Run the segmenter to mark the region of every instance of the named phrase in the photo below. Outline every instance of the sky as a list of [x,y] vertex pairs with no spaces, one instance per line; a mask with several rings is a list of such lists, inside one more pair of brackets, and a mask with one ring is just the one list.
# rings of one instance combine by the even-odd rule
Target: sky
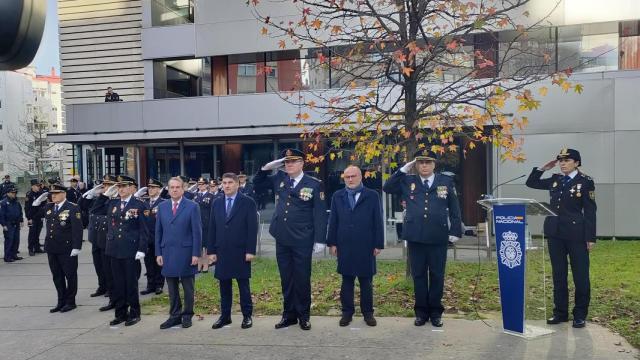
[[51,67],[55,67],[57,75],[61,74],[60,73],[59,48],[58,23],[57,8],[57,0],[45,0],[48,2],[46,20],[44,32],[39,49],[31,65],[36,66],[36,73],[39,74],[47,75],[51,72]]

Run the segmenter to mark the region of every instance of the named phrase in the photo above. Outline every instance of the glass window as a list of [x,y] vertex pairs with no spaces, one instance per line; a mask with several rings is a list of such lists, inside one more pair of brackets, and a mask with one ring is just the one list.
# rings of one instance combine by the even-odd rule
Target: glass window
[[179,60],[154,61],[154,98],[194,97],[202,95],[204,90],[203,78],[207,78],[208,94],[211,94],[211,85],[210,64],[206,64],[204,59],[185,59]]
[[610,71],[618,69],[618,27],[617,23],[605,23],[601,24],[591,24],[562,27],[558,28],[558,69],[572,68],[576,72],[589,72]]
[[620,34],[619,55],[619,68],[623,70],[626,69],[636,69],[640,68],[640,21],[628,21],[626,22],[621,22],[619,36]]
[[556,71],[555,64],[555,28],[545,28],[543,29],[534,30],[524,34],[516,31],[507,31],[499,33],[499,46],[498,65],[502,76],[509,77],[519,77],[533,75],[543,73],[552,73]]
[[186,176],[194,178],[197,178],[201,176],[205,176],[209,178],[214,174],[214,161],[213,157],[214,149],[214,145],[201,145],[197,146],[184,146],[185,157],[185,168]]
[[265,88],[264,64],[264,53],[256,54],[232,55],[228,57],[228,85],[230,94],[238,94],[264,92]]
[[194,0],[151,0],[152,26],[159,26],[176,25],[189,23],[193,23],[194,17]]
[[147,147],[147,157],[148,175],[149,177],[158,179],[166,184],[171,177],[174,176],[180,175],[180,151],[178,146],[171,146],[167,147]]
[[329,69],[327,64],[321,64],[317,59],[317,49],[306,49],[304,50],[292,50],[267,53],[267,67],[265,70],[268,92],[275,91],[292,91],[314,89],[323,89],[329,87]]

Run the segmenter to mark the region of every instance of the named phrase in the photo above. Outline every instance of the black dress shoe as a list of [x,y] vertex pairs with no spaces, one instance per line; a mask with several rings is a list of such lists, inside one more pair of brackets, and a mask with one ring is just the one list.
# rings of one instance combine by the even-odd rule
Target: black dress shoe
[[364,315],[364,320],[367,325],[373,327],[377,325],[377,322],[374,316],[372,315],[366,315],[365,317]]
[[111,302],[106,305],[99,308],[100,309],[98,310],[102,312],[111,310],[115,308],[115,305]]
[[110,297],[110,295],[111,295],[109,291],[107,291],[104,293],[104,297]]
[[182,322],[180,318],[171,318],[167,320],[160,325],[160,329],[168,329],[177,325],[180,325]]
[[111,321],[110,321],[109,325],[111,326],[115,326],[126,321],[126,319],[116,318]]
[[72,310],[77,308],[78,307],[74,304],[71,305],[67,304],[68,305],[64,305],[60,310],[61,313],[64,313]]
[[15,259],[13,260],[23,260],[24,258],[19,256],[17,256],[13,258]]
[[424,326],[428,320],[428,318],[418,317],[417,317],[414,322],[414,325],[417,326]]
[[105,294],[106,292],[106,290],[98,288],[94,293],[90,294],[90,297],[97,297]]
[[125,326],[131,326],[136,324],[141,321],[140,317],[133,317],[135,318],[131,318],[127,320],[126,319]]
[[568,322],[568,319],[566,318],[561,317],[557,316],[554,315],[552,318],[547,319],[546,323],[552,325],[559,324],[563,322]]
[[29,251],[29,256],[35,256],[35,252],[31,251]]
[[52,313],[59,312],[63,307],[65,305],[59,304],[57,305],[53,308],[52,308],[49,310],[51,314]]
[[158,295],[159,295],[163,293],[163,289],[161,288],[156,288],[155,290],[155,294]]
[[36,248],[35,253],[45,253],[45,251],[41,249],[37,249]]
[[229,318],[225,318],[221,317],[212,325],[212,329],[219,329],[223,327],[232,323],[231,319]]
[[142,295],[145,295],[153,293],[155,293],[155,289],[151,289],[147,288],[147,289],[140,291],[141,296]]
[[253,325],[251,316],[244,316],[241,324],[241,328],[243,329],[247,329],[252,327],[252,325]]
[[431,321],[432,326],[437,327],[441,327],[443,326],[443,322],[441,318],[439,317],[433,318],[432,316]]
[[192,325],[192,321],[191,317],[187,317],[182,319],[182,328],[190,328]]
[[284,317],[275,325],[275,329],[279,329],[288,327],[289,326],[294,325],[298,323],[297,319],[289,319],[285,317]]
[[585,320],[581,319],[574,319],[572,325],[573,328],[583,328],[587,325],[586,324]]
[[4,259],[4,262],[10,263],[16,261],[13,259]]
[[303,320],[301,319],[299,323],[300,328],[303,330],[310,330],[311,328],[311,324],[309,320]]
[[348,326],[351,322],[352,320],[352,316],[342,315],[342,316],[339,321],[339,326],[344,327]]

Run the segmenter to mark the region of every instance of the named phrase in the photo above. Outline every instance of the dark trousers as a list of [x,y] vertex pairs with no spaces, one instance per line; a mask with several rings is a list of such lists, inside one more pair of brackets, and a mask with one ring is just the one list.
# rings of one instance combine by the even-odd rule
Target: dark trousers
[[138,292],[137,269],[136,263],[140,263],[132,258],[119,259],[111,257],[111,267],[113,275],[113,289],[111,293],[111,299],[115,306],[115,317],[119,319],[128,319],[135,318],[140,316],[140,308]]
[[94,268],[98,279],[98,289],[106,291],[108,289],[106,281],[105,267],[103,263],[104,255],[103,250],[96,245],[92,243],[92,256]]
[[[342,275],[342,283],[340,292],[340,296],[343,316],[351,316],[355,313],[354,296],[355,276]],[[362,277],[358,276],[358,280],[360,288],[360,307],[363,315],[372,315],[374,311],[373,306],[373,300],[372,277]]]
[[585,242],[581,241],[574,241],[555,238],[548,238],[548,244],[549,254],[552,267],[552,271],[554,288],[554,308],[553,312],[555,316],[562,318],[568,318],[568,286],[567,282],[568,272],[568,267],[567,256],[569,257],[575,288],[575,305],[573,311],[573,315],[574,319],[586,319],[590,300],[589,258],[589,254]]
[[10,224],[7,225],[8,231],[3,231],[4,239],[4,260],[10,260],[16,258],[20,239],[20,230],[19,225],[14,225]]
[[113,287],[114,279],[113,281],[112,261],[112,257],[105,254],[105,249],[100,248],[102,255],[102,259],[103,273],[105,277],[105,282],[106,290],[109,295],[109,303],[113,303]]
[[440,318],[444,310],[441,300],[443,295],[445,270],[447,254],[447,244],[441,245],[433,245],[414,242],[407,242],[408,246],[412,277],[414,282],[414,290],[415,302],[414,309],[416,317],[427,318]]
[[[167,277],[166,280],[169,294],[170,304],[170,318],[175,319],[191,318],[194,313],[193,309],[194,305],[194,294],[195,276],[190,276],[188,277]],[[181,282],[184,294],[184,308],[183,308],[179,290],[179,285]]]
[[283,298],[283,317],[291,319],[309,320],[311,299],[311,269],[312,247],[289,246],[281,245],[276,242],[276,257],[280,275]]
[[162,289],[164,285],[164,278],[161,273],[161,267],[157,264],[155,254],[155,247],[150,246],[144,259],[145,266],[146,270],[147,284],[147,289],[151,289],[153,290],[158,289]]
[[40,235],[43,227],[43,221],[40,217],[36,219],[32,219],[32,223],[29,227],[28,236],[28,251],[33,252],[41,250],[41,246],[39,240]]
[[59,254],[48,253],[48,261],[57,293],[57,305],[75,305],[75,298],[77,293],[78,279],[77,273],[78,263],[78,257],[70,257],[70,253],[65,253]]
[[[225,318],[231,318],[232,299],[233,295],[232,289],[233,279],[226,279],[224,280],[219,280],[221,305],[221,316]],[[247,278],[243,279],[235,279],[238,285],[240,298],[240,305],[243,316],[252,316],[253,306],[250,288],[250,279]]]

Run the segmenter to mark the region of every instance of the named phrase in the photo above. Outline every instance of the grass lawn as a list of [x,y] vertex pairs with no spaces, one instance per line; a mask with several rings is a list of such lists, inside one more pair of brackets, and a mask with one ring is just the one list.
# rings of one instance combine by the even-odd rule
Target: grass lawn
[[[640,348],[640,241],[599,241],[591,255],[591,275],[592,293],[589,317],[591,321],[601,324],[622,335],[636,348]],[[500,305],[497,278],[497,267],[495,263],[466,263],[450,261],[447,265],[444,302],[448,316],[473,319],[499,316]],[[405,263],[401,261],[378,261],[378,275],[374,279],[374,298],[377,316],[413,316],[413,284],[404,277]],[[543,319],[550,316],[553,307],[551,271],[547,253],[544,258],[540,250],[528,252],[527,268],[528,274],[527,319]],[[281,315],[281,294],[277,266],[274,259],[258,259],[253,266],[251,287],[254,298],[254,315]],[[340,277],[336,272],[336,262],[332,260],[321,260],[313,262],[311,315],[340,315],[339,297]],[[219,299],[218,284],[211,274],[205,274],[196,280],[196,314],[219,314]],[[143,313],[168,313],[168,297],[166,293],[143,302]],[[234,311],[239,312],[237,288],[234,284]],[[570,307],[573,303],[573,287],[570,279]],[[547,277],[546,288],[542,285],[543,274]],[[546,314],[544,305],[546,291]],[[543,261],[546,266],[543,272]]]

